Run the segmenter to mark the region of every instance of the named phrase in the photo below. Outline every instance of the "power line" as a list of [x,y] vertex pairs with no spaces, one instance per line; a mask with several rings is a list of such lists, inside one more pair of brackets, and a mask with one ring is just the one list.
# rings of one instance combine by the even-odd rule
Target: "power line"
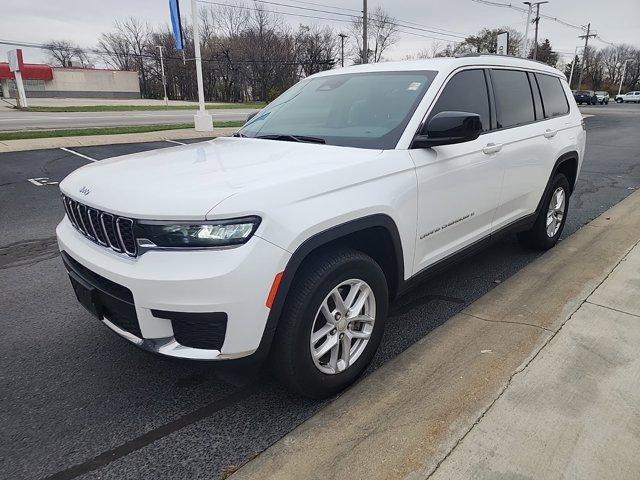
[[[296,17],[309,18],[347,23],[351,23],[354,21],[361,20],[361,16],[332,12],[325,10],[315,9],[266,0],[255,0],[256,2],[288,8],[293,8],[308,11],[338,15],[350,18],[350,20],[317,16],[297,13],[287,12],[280,10],[265,10],[253,7],[248,7],[241,5],[217,2],[210,0],[196,0],[201,3],[253,11],[261,11],[269,13],[273,13]],[[441,37],[432,37],[425,35],[421,35],[425,38],[431,38],[439,40],[452,41],[444,37],[466,38],[464,36],[450,33],[445,33],[431,29],[414,26],[396,21],[389,21],[388,23],[397,27],[438,35]],[[373,15],[368,15],[368,20],[377,20]]]
[[[409,25],[420,27],[427,29],[441,31],[433,33],[452,34],[455,36],[459,36],[462,38],[469,36],[470,35],[462,32],[445,29],[439,27],[435,27],[419,23],[398,18],[396,18],[397,21]],[[299,0],[287,0],[294,3],[306,4],[321,7],[344,11],[353,12],[357,13],[358,19],[361,15],[362,11],[360,10],[343,7],[339,7],[331,5],[324,4]],[[376,14],[370,14],[369,17],[370,17]]]
[[[567,27],[585,32],[588,28],[584,25],[577,25],[567,21],[558,17],[553,16],[544,14],[540,14],[540,17],[545,19],[550,20],[563,25]],[[491,6],[508,8],[522,12],[526,13],[528,10],[514,5],[510,3],[504,3],[487,0],[472,0],[473,2],[487,5]],[[616,46],[616,44],[603,39],[600,35],[596,35],[595,38],[603,43],[607,44],[611,46]]]
[[278,10],[268,10],[238,5],[222,3],[212,1],[208,0],[196,0],[200,3],[210,4],[213,5],[234,8],[252,11],[259,11],[267,13],[272,13],[290,16],[308,18],[324,20],[333,21],[343,23],[351,23],[351,20],[337,19],[335,18],[323,17],[312,15],[308,15],[295,13],[285,12]]

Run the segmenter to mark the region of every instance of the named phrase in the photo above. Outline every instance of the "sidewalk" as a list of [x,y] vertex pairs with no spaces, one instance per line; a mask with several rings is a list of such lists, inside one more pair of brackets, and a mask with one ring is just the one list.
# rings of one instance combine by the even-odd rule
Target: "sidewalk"
[[75,136],[17,140],[10,140],[0,141],[0,153],[55,148],[68,148],[88,146],[146,142],[200,138],[214,138],[218,136],[228,136],[239,129],[235,127],[226,127],[222,128],[214,128],[213,132],[199,132],[192,128],[186,129],[167,130],[150,132],[109,135]]
[[321,411],[236,472],[231,478],[319,479],[348,478],[385,479],[570,479],[637,478],[640,471],[640,250],[640,192],[636,192],[597,218],[340,396]]

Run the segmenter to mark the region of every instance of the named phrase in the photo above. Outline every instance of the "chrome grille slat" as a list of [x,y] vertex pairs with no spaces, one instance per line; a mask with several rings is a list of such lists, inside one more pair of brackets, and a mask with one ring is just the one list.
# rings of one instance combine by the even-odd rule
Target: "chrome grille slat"
[[111,248],[117,252],[122,253],[123,249],[120,244],[115,231],[114,216],[105,212],[101,213],[101,222],[105,231],[107,240]]
[[136,251],[135,238],[133,234],[133,220],[123,217],[118,217],[116,221],[116,228],[121,245],[126,254],[130,256],[136,256]]
[[[102,227],[99,221],[100,214],[97,210],[92,208],[88,208],[87,213],[91,227],[92,231],[97,242],[103,246],[108,246],[105,239],[105,235],[102,230]],[[95,215],[95,221],[93,220]]]
[[86,227],[80,211],[80,205],[79,203],[74,201],[74,212],[76,216],[78,223],[79,230],[86,236],[87,234]]
[[130,218],[118,216],[92,208],[63,195],[62,199],[66,214],[72,226],[88,239],[101,246],[111,249],[118,253],[123,253],[131,257],[137,257],[137,247],[133,228],[135,222]]
[[88,209],[84,204],[79,204],[78,211],[80,212],[80,216],[83,226],[85,230],[85,235],[89,237],[90,239],[95,240],[95,238],[92,233],[89,219],[88,214]]

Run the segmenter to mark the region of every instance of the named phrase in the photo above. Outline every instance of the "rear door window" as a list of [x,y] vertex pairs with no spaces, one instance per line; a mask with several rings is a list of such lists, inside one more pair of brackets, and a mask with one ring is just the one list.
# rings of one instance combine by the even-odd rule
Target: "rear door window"
[[496,69],[491,71],[491,76],[496,106],[498,124],[498,128],[507,128],[533,122],[535,118],[533,99],[531,90],[526,72],[513,70],[502,70]]
[[478,114],[481,120],[483,131],[487,131],[491,129],[490,118],[490,110],[487,86],[484,71],[480,69],[472,69],[470,70],[465,70],[456,74],[449,80],[429,115],[427,122],[436,114],[445,111],[458,111]]
[[549,75],[535,73],[542,97],[545,116],[547,118],[568,114],[569,110],[569,107],[563,87],[559,78]]

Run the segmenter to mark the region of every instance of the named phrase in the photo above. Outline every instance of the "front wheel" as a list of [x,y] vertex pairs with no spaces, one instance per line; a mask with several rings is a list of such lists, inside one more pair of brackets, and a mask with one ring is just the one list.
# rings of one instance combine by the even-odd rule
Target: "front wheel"
[[518,239],[523,246],[537,250],[546,250],[552,248],[557,243],[560,236],[565,225],[569,202],[570,188],[569,182],[564,174],[558,173],[554,177],[549,188],[546,192],[543,200],[542,207],[534,224],[530,230],[518,234]]
[[296,393],[313,398],[325,398],[338,392],[350,385],[362,374],[371,361],[381,341],[388,307],[388,290],[386,278],[380,266],[369,256],[361,252],[345,248],[316,255],[307,261],[296,276],[280,319],[274,340],[271,362],[276,375],[289,389]]
[[615,99],[615,102],[618,103],[623,103],[623,100],[621,99]]

